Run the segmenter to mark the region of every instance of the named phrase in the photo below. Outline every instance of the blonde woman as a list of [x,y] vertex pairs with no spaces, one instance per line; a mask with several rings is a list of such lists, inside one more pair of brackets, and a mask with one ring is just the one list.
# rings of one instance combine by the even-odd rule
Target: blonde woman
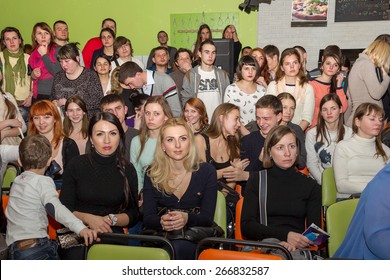
[[[217,182],[216,173],[214,167],[207,163],[202,163],[197,151],[192,131],[188,124],[181,118],[171,118],[162,126],[157,142],[157,146],[153,163],[152,163],[145,179],[144,194],[144,224],[146,228],[153,229],[161,229],[168,232],[168,236],[175,234],[176,231],[182,232],[185,227],[200,226],[212,226],[217,196]],[[196,243],[188,240],[179,238],[172,241],[176,254],[177,259],[194,259],[194,255],[196,247]],[[165,206],[168,210],[164,215],[159,215],[157,210]],[[197,208],[197,213],[191,210]]]
[[383,108],[381,97],[386,93],[390,80],[390,78],[388,74],[390,66],[390,44],[382,40],[376,40],[368,46],[359,56],[359,57],[355,62],[349,74],[347,95],[349,102],[349,108],[345,118],[347,126],[352,126],[354,112],[359,105],[363,103],[368,102],[376,104]]

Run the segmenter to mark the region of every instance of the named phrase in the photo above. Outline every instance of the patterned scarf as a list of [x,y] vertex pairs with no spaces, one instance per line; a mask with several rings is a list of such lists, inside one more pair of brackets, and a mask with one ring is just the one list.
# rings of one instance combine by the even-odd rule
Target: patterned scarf
[[[8,49],[4,49],[3,53],[4,55],[4,76],[6,84],[5,90],[13,95],[15,94],[15,86],[17,82],[22,86],[24,86],[26,81],[25,82],[26,72],[26,65],[24,59],[24,53],[21,48],[17,53],[11,53]],[[9,57],[16,58],[18,59],[14,67],[11,66],[9,59]]]

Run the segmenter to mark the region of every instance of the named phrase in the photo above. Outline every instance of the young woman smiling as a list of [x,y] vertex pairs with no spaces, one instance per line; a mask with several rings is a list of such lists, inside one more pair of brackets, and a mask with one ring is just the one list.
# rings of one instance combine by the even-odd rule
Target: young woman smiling
[[63,123],[64,127],[64,134],[75,141],[79,149],[80,154],[86,154],[86,145],[88,138],[88,121],[86,105],[82,98],[78,96],[74,96],[69,98],[65,104],[65,115]]
[[208,121],[208,117],[205,105],[201,99],[194,97],[196,98],[191,98],[185,103],[183,111],[183,117],[187,123],[191,128],[195,136],[196,135],[203,133],[207,130],[209,126]]

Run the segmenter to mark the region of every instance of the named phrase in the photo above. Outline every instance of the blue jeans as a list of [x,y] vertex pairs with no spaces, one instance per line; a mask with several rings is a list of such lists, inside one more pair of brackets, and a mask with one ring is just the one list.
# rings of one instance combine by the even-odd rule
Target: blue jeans
[[22,250],[18,250],[18,240],[10,245],[8,255],[9,260],[59,260],[59,257],[57,253],[57,243],[46,238],[38,238],[37,243],[34,247],[27,249]]

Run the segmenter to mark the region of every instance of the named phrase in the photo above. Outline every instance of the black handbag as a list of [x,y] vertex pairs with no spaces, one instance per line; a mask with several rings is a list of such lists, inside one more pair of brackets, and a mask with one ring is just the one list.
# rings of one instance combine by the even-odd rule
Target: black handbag
[[74,247],[79,247],[84,246],[84,239],[80,236],[77,234],[73,232],[68,228],[61,228],[56,231],[57,235],[57,239],[58,245],[62,250],[65,250]]
[[[210,237],[220,237],[224,234],[224,230],[213,221],[213,225],[209,227],[203,226],[198,226],[188,227],[186,226],[180,230],[166,231],[160,228],[156,229],[151,229],[145,228],[142,230],[142,234],[147,235],[152,235],[161,236],[170,240],[177,240],[181,239],[191,241],[196,243],[205,238]],[[197,207],[186,210],[182,209],[168,209],[167,207],[163,207],[158,209],[158,214],[160,217],[165,214],[169,211],[179,211],[189,213],[193,213],[198,214],[201,208]]]

